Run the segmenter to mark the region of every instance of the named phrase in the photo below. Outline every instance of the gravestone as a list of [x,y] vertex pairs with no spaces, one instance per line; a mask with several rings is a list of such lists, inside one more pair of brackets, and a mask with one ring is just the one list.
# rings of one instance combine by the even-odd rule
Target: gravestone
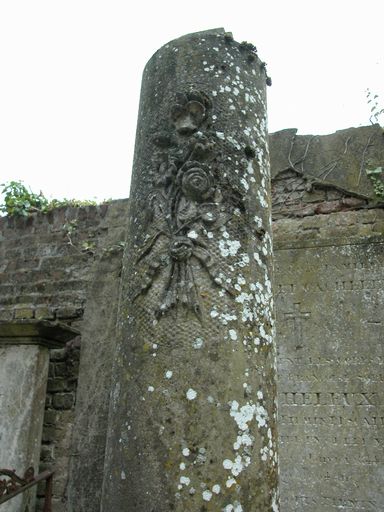
[[231,36],[220,29],[188,35],[165,45],[151,58],[144,71],[137,135],[128,224],[128,243],[124,258],[117,340],[102,500],[102,510],[146,512],[195,511],[213,510],[259,512],[278,511],[275,401],[275,362],[272,295],[270,276],[272,253],[270,221],[269,165],[267,143],[265,88],[267,79],[264,64],[259,60],[254,45],[235,42]]
[[383,478],[384,450],[383,334],[384,274],[384,216],[383,203],[375,192],[371,177],[372,170],[381,171],[384,154],[383,130],[376,125],[342,130],[331,135],[319,136],[298,136],[295,130],[285,130],[271,136],[274,213],[275,296],[277,316],[279,433],[281,507],[284,512],[329,512],[344,510],[359,512],[384,510]]
[[[364,223],[366,211],[354,212],[355,225],[348,214],[336,214],[312,219],[311,225],[321,231],[324,238],[311,238],[303,231],[303,224],[308,228],[310,222],[296,221],[294,239],[275,242],[276,279],[275,292],[277,315],[279,415],[281,508],[286,512],[330,512],[339,510],[364,511],[384,510],[383,479],[384,449],[383,334],[384,272],[384,241],[382,236],[360,237],[351,235],[359,224],[362,231],[369,226]],[[345,223],[338,226],[340,236],[336,239],[334,224]]]

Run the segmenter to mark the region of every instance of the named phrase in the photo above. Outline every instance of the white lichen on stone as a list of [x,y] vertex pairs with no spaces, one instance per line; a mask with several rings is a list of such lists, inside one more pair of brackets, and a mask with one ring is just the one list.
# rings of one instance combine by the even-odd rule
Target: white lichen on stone
[[235,140],[232,136],[227,136],[228,143],[229,141],[236,149],[241,150],[241,145],[237,142],[239,141]]
[[251,175],[255,174],[254,173],[253,164],[252,165],[252,160],[249,160],[247,166],[247,173]]
[[238,502],[233,503],[235,504],[230,504],[226,506],[223,510],[225,511],[223,512],[243,512],[243,510],[242,505]]
[[240,408],[238,401],[234,400],[231,404],[230,414],[234,419],[238,426],[239,430],[246,431],[248,428],[248,423],[252,420],[256,410],[256,405],[248,403]]
[[180,484],[183,485],[189,486],[190,482],[190,478],[185,476],[181,476],[180,479]]
[[198,337],[193,341],[192,345],[194,349],[199,349],[203,346],[204,342],[204,340],[202,338]]
[[238,320],[237,319],[237,315],[234,313],[221,313],[220,316],[221,323],[226,326],[229,322]]
[[187,399],[189,400],[193,400],[197,397],[197,393],[194,389],[190,388],[189,388],[186,394]]
[[237,439],[233,446],[234,448],[234,450],[238,450],[243,446],[247,446],[249,447],[253,445],[253,438],[248,434],[250,433],[244,433],[242,434],[237,436]]
[[267,461],[269,451],[268,447],[265,446],[260,449],[261,456],[261,460],[265,462],[266,461]]
[[232,469],[233,465],[233,462],[229,459],[225,459],[223,462],[223,466],[224,468],[229,470]]
[[240,242],[235,240],[231,240],[225,239],[219,241],[219,246],[220,252],[223,257],[234,256],[236,255],[241,246]]
[[264,427],[266,426],[268,418],[268,413],[266,409],[261,405],[257,405],[256,408],[256,412],[255,417],[258,424],[259,428]]
[[226,487],[229,488],[233,486],[231,485],[235,485],[237,483],[235,479],[232,477],[228,477],[227,481],[226,482]]
[[244,177],[240,179],[240,181],[245,190],[248,191],[249,187],[249,185],[245,178]]
[[237,341],[238,337],[236,330],[232,329],[229,330],[229,335],[231,339],[231,340],[236,341]]
[[253,255],[256,262],[257,262],[259,266],[264,266],[263,262],[262,262],[258,253],[256,252],[255,251]]
[[203,500],[208,502],[209,501],[211,500],[212,496],[212,492],[208,490],[205,490],[202,494]]

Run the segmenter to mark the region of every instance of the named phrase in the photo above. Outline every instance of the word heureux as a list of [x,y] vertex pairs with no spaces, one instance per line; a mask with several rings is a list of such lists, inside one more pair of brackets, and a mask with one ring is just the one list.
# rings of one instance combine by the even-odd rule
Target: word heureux
[[282,400],[281,405],[319,406],[379,406],[377,393],[373,392],[369,393],[363,392],[356,393],[344,392],[285,392],[281,394]]

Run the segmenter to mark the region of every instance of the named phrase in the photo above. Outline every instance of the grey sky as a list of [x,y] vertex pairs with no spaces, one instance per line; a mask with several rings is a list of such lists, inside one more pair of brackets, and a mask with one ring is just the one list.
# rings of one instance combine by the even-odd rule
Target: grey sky
[[232,31],[236,40],[255,43],[261,58],[267,62],[273,84],[268,93],[270,132],[296,126],[300,133],[329,133],[342,128],[369,124],[369,110],[365,94],[368,87],[384,101],[384,66],[382,24],[384,9],[382,1],[307,0],[193,1],[132,2],[115,0],[68,0],[64,2],[56,0],[1,0],[0,8],[0,181],[22,180],[36,191],[42,190],[49,197],[115,198],[128,196],[141,75],[145,63],[160,46],[186,33],[218,27]]

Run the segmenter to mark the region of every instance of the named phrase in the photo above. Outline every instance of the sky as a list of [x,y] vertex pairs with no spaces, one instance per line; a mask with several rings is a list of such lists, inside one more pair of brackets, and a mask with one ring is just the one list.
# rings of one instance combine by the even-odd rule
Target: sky
[[251,0],[136,1],[108,0],[0,0],[0,183],[21,180],[35,192],[41,191],[49,198],[103,199],[128,197],[142,70],[152,54],[164,44],[187,33],[221,27],[232,33],[237,41],[249,41],[256,45],[261,59],[267,62],[272,84],[268,89],[269,132],[295,127],[302,134],[327,134],[345,128],[370,124],[370,106],[367,102],[366,89],[377,95],[380,107],[384,108],[383,0]]

